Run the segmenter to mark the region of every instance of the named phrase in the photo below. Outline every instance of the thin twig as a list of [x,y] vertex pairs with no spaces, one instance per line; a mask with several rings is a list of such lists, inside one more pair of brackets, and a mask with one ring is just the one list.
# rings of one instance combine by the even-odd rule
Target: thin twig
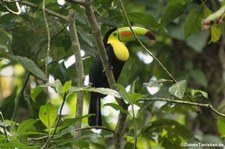
[[188,105],[193,106],[204,107],[208,108],[214,112],[216,114],[220,116],[225,117],[225,114],[222,113],[216,110],[211,104],[207,103],[203,103],[193,102],[180,100],[176,100],[168,98],[157,97],[154,97],[150,98],[144,98],[137,100],[137,102],[144,101],[152,102],[157,101],[161,101],[173,103]]
[[46,135],[44,136],[33,138],[28,138],[28,141],[37,141],[45,139],[49,137],[49,136]]
[[[75,21],[75,13],[72,9],[69,13],[68,20],[70,36],[72,44],[72,49],[73,49],[76,61],[75,65],[76,67],[77,79],[76,77],[77,83],[77,87],[84,87],[84,71],[82,59],[80,50],[80,44],[78,38],[76,26]],[[83,111],[84,94],[82,91],[78,91],[80,92],[77,92],[77,96],[76,113],[76,117],[82,117]],[[82,120],[82,118],[77,124],[76,122],[75,128],[81,128]],[[79,136],[81,134],[75,134]]]
[[47,44],[47,48],[45,62],[45,70],[46,82],[48,79],[48,60],[50,52],[51,40],[50,30],[49,27],[46,14],[45,9],[45,0],[43,0],[42,5],[42,11],[44,19],[46,29],[47,35],[47,40],[48,40]]

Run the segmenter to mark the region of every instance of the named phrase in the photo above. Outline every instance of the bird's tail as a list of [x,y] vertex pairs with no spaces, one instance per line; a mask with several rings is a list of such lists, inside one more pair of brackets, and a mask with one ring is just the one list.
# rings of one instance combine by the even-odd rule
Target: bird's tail
[[88,117],[88,122],[90,126],[101,126],[102,124],[101,109],[100,97],[98,93],[96,93],[92,92],[91,95],[89,108],[89,112],[87,113],[91,114],[95,114],[95,115]]

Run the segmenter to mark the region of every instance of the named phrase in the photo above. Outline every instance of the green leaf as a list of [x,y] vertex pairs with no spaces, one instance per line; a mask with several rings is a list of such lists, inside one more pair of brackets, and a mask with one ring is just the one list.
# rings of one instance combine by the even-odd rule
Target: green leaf
[[220,38],[222,33],[222,27],[217,24],[213,24],[211,28],[211,38],[209,42],[209,43],[213,42],[217,42]]
[[25,68],[34,75],[39,78],[43,80],[45,80],[45,75],[41,69],[31,60],[25,57],[19,56],[10,55],[10,58],[16,61],[22,65],[23,65],[24,69]]
[[38,121],[34,119],[28,119],[24,121],[19,125],[19,127],[17,129],[17,135],[21,136],[22,135],[28,130],[30,130],[33,126],[34,128],[34,124]]
[[[195,8],[191,10],[185,20],[184,27],[184,31],[185,37],[187,37],[193,34],[198,33],[202,30],[202,21],[204,17],[209,15],[211,12],[206,6],[202,4]],[[202,37],[197,37],[200,38]],[[205,47],[205,44],[204,45]]]
[[131,12],[127,13],[128,17],[131,22],[134,22],[150,28],[155,29],[159,28],[160,25],[154,17],[149,14],[145,13],[144,13]]
[[144,95],[143,94],[135,93],[127,93],[129,94],[129,98],[131,102],[131,104],[135,104],[137,100],[138,100],[144,97]]
[[38,86],[38,87],[32,89],[31,92],[31,97],[34,102],[36,101],[36,99],[40,92],[41,92],[46,88],[42,86]]
[[120,95],[122,99],[126,100],[128,103],[131,103],[129,95],[126,91],[124,87],[123,86],[119,84],[115,84],[115,85],[119,90],[119,95]]
[[72,81],[71,80],[66,82],[65,83],[63,86],[63,93],[67,93],[65,92],[69,91],[70,88],[72,84]]
[[118,110],[124,113],[129,115],[129,112],[127,111],[122,107],[117,104],[111,103],[106,103],[108,104],[104,104],[104,106],[109,106],[116,110]]
[[64,120],[62,124],[63,125],[60,125],[57,129],[57,130],[61,130],[70,126],[83,119],[91,116],[94,116],[94,114],[87,114],[89,115],[85,115],[81,117],[69,118]]
[[180,81],[175,84],[169,88],[169,93],[173,95],[178,98],[182,99],[186,90],[186,80],[181,80],[183,81]]
[[152,137],[150,138],[155,138],[155,134],[158,134],[159,136],[157,139],[156,137],[156,141],[160,143],[160,145],[167,149],[180,149],[182,148],[180,145],[182,141],[189,139],[192,135],[191,131],[185,126],[174,120],[161,118],[155,121],[154,121],[147,126],[142,128],[143,135],[147,137],[150,136]]
[[15,148],[26,149],[36,149],[41,147],[35,146],[29,146],[20,142],[17,140],[10,140],[10,142],[5,143],[7,144],[1,143],[0,144],[0,148],[3,149]]
[[225,126],[224,128],[225,124],[225,119],[222,117],[217,117],[216,121],[217,123],[218,130],[222,138],[223,137],[224,139],[225,135]]
[[52,83],[48,83],[38,86],[37,87],[32,89],[31,92],[31,97],[34,102],[35,102],[35,101],[37,97],[40,93],[41,92],[46,88],[49,87],[49,86],[54,88],[58,94],[62,95],[63,93],[64,95],[63,88],[66,92],[66,90],[68,91],[69,89],[67,88],[71,88],[68,86],[72,86],[71,85],[70,81],[66,82],[62,88],[62,84],[61,84],[60,80],[57,79],[56,81]]
[[203,6],[199,6],[201,7],[197,7],[191,10],[185,20],[184,29],[184,33],[186,38],[187,37],[191,35],[191,34],[198,33],[201,29],[201,20],[203,19],[204,15]]
[[204,97],[208,99],[208,93],[204,91],[200,90],[196,90],[192,89],[191,92],[192,97],[193,96],[197,96],[195,95],[200,93],[203,97]]
[[133,81],[130,87],[129,93],[135,93],[135,89],[136,81],[137,80]]
[[186,43],[187,41],[187,45],[194,49],[196,52],[201,53],[203,49],[207,43],[208,42],[208,38],[209,34],[208,31],[203,31],[205,32],[200,32],[197,34],[193,34],[187,38]]
[[106,95],[111,95],[117,98],[121,98],[121,97],[117,91],[112,89],[106,88],[99,88],[85,87],[80,88],[76,87],[71,87],[69,91],[71,92],[86,91],[91,92],[95,92],[100,93]]
[[3,127],[10,127],[11,126],[16,125],[16,122],[9,120],[3,120],[5,121],[0,121],[0,126]]
[[63,93],[63,87],[61,81],[57,79],[54,83],[49,84],[49,86],[53,87],[56,91],[58,94],[62,95]]
[[162,17],[162,23],[166,25],[167,24],[172,20],[176,18],[181,15],[182,15],[182,14],[184,11],[185,6],[184,3],[183,3],[180,1],[175,1],[177,2],[169,3],[168,4],[165,11],[163,16]]
[[82,149],[86,148],[90,148],[89,144],[90,143],[86,141],[88,140],[83,140],[85,139],[81,140],[80,140],[75,143],[76,145],[77,146]]
[[45,105],[43,105],[40,107],[39,116],[39,117],[43,124],[49,129],[52,127],[56,119],[57,115],[57,108],[53,105],[49,103]]
[[117,98],[121,98],[117,91],[113,90],[114,89],[102,88],[95,88],[97,89],[92,90],[103,94],[110,95],[111,95]]

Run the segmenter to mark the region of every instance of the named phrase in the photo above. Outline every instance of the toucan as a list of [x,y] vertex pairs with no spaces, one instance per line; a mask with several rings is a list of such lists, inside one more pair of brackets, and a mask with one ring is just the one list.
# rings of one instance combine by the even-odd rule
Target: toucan
[[[128,59],[129,57],[129,53],[128,49],[125,44],[130,41],[134,41],[135,39],[133,32],[136,34],[137,38],[141,39],[145,39],[156,40],[156,38],[154,34],[150,30],[140,27],[132,26],[132,30],[128,27],[114,28],[109,30],[105,35],[103,39],[104,46],[105,46],[108,57],[109,63],[113,73],[116,82],[118,79],[120,74],[123,67],[125,63]],[[90,70],[89,77],[89,81],[91,86],[94,87],[100,87],[109,88],[109,86],[100,57],[101,56],[97,55],[94,60]],[[101,93],[91,92],[90,102],[89,107],[89,114],[93,114],[93,116],[88,117],[88,122],[90,126],[102,126],[101,105],[100,99],[104,97],[106,95],[99,94]]]

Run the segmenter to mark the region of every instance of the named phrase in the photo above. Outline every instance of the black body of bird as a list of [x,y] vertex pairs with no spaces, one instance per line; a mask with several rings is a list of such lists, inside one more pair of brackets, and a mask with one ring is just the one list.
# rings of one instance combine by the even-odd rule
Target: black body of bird
[[[106,50],[108,57],[109,63],[114,75],[115,81],[117,81],[120,75],[120,74],[125,62],[128,60],[129,56],[129,52],[127,48],[124,43],[127,42],[135,40],[137,36],[140,39],[144,39],[149,38],[147,39],[155,40],[156,39],[154,35],[151,31],[144,28],[138,27],[132,27],[132,31],[129,27],[122,27],[118,29],[114,28],[108,31],[105,35],[103,40]],[[91,67],[91,69],[89,75],[89,81],[92,87],[100,87],[109,88],[108,80],[107,80],[102,63],[102,62],[99,55],[97,55]],[[88,122],[90,126],[102,126],[101,105],[100,98],[102,98],[106,95],[99,94],[101,93],[91,92],[91,95],[89,109],[89,114],[95,114],[95,115],[88,117]],[[136,37],[132,34],[135,33]]]
[[[109,88],[109,86],[104,70],[103,65],[102,63],[99,55],[97,55],[92,65],[89,75],[89,81],[93,87],[102,87]],[[90,126],[101,126],[102,124],[101,109],[101,105],[100,98],[102,98],[105,96],[103,95],[95,92],[91,92],[91,95],[89,109],[89,114],[95,114],[95,116],[92,116],[88,118],[88,122]],[[103,40],[106,50],[108,57],[109,63],[113,71],[113,74],[116,82],[118,80],[119,76],[124,64],[124,62],[117,59],[113,51],[113,49],[111,45],[107,43],[108,38],[111,33],[117,29],[115,27],[107,32]]]

